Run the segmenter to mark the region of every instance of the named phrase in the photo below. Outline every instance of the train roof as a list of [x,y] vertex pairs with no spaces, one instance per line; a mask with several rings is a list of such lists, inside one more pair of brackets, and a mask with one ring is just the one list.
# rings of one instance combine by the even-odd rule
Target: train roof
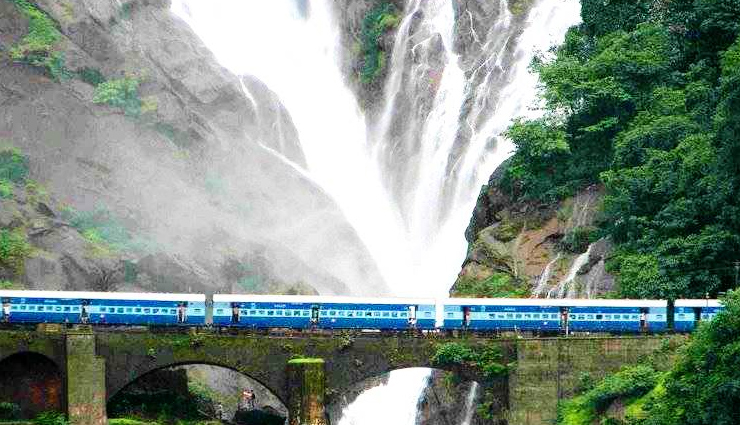
[[377,297],[326,296],[310,295],[311,296],[297,295],[261,295],[239,294],[214,294],[213,298],[214,302],[268,302],[291,303],[337,303],[360,304],[398,304],[421,305],[436,305],[436,300],[429,298],[397,298],[389,297],[385,298]]
[[561,307],[666,307],[668,303],[664,300],[639,300],[617,299],[567,299],[553,298],[549,299],[529,298],[451,298],[441,301],[446,305],[492,305],[515,306],[538,306]]
[[27,298],[45,298],[68,299],[93,299],[116,300],[140,300],[163,301],[176,301],[205,302],[206,298],[204,294],[186,294],[164,293],[143,293],[105,292],[65,291],[47,291],[25,290],[0,290],[0,297]]
[[722,307],[720,300],[714,299],[679,299],[674,301],[674,306],[679,307]]

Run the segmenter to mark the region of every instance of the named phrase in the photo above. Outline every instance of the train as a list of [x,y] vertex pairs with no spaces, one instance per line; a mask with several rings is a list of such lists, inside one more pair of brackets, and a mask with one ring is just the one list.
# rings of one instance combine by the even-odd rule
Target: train
[[345,330],[398,331],[410,329],[424,331],[464,330],[486,332],[520,331],[542,333],[658,333],[667,331],[690,332],[701,322],[711,320],[724,308],[719,300],[703,299],[654,300],[579,299],[457,298],[378,298],[335,296],[216,294],[209,296],[201,294],[89,292],[1,290],[2,322],[14,324],[63,323],[71,324],[169,326],[177,327],[204,326],[256,329],[271,329],[275,328]]

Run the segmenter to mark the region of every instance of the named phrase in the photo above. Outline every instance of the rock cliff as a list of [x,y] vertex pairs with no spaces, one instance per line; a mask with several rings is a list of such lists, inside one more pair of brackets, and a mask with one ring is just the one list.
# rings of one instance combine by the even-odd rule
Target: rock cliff
[[508,162],[504,162],[492,175],[487,185],[482,188],[466,234],[469,245],[467,256],[457,280],[451,290],[451,294],[465,296],[480,295],[498,297],[504,296],[563,297],[597,297],[606,295],[613,290],[614,277],[606,271],[605,262],[613,248],[607,239],[598,239],[597,227],[603,191],[599,186],[588,187],[574,196],[553,204],[515,199],[509,193],[504,175]]
[[[225,282],[221,268],[230,260],[258,257],[271,259],[270,276],[256,276],[259,280],[284,281],[285,285],[306,284],[323,293],[383,294],[387,289],[364,246],[332,200],[303,175],[304,159],[294,126],[278,99],[263,84],[247,75],[240,79],[223,69],[189,28],[169,11],[167,0],[138,0],[123,2],[111,0],[39,0],[35,6],[22,0],[0,0],[0,139],[30,156],[31,176],[46,186],[59,204],[84,213],[105,208],[123,227],[151,242],[145,250],[123,250],[116,254],[140,266],[142,282],[129,282],[134,288],[203,291],[241,290],[237,282]],[[51,23],[44,28],[52,35],[43,49],[34,53],[27,42],[37,24],[27,12],[28,7],[38,10]],[[177,276],[178,283],[159,283],[158,274]],[[62,278],[48,276],[50,288],[60,287]],[[84,284],[73,283],[62,287],[83,289]],[[256,275],[244,273],[242,280]]]

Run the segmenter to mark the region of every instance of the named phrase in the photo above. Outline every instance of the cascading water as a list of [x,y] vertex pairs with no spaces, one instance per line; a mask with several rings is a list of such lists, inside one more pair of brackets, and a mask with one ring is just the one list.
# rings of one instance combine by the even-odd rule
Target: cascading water
[[[304,0],[173,0],[173,11],[187,21],[223,65],[238,75],[249,74],[262,80],[281,100],[296,127],[307,165],[306,175],[335,200],[376,261],[385,281],[395,295],[422,296],[445,296],[467,251],[464,233],[479,190],[495,167],[510,154],[511,146],[501,135],[514,117],[538,113],[530,109],[536,102],[536,78],[526,70],[534,54],[562,41],[566,29],[579,21],[579,0],[539,0],[529,12],[520,17],[509,11],[507,0],[494,0],[474,6],[492,11],[491,20],[478,18],[456,0],[408,0],[396,37],[379,120],[368,123],[338,66],[339,27],[331,16],[331,0],[312,0],[308,9]],[[413,424],[414,415],[398,418],[406,407],[413,409],[428,373],[415,371],[413,375],[393,372],[388,383],[371,394],[398,393],[409,397],[390,397],[382,410],[372,400],[369,407],[363,407],[365,392],[348,410],[343,423],[359,423],[353,412],[377,416],[390,411],[394,416],[386,424]],[[367,424],[384,420],[375,416],[366,416]],[[469,38],[468,46],[460,45]]]
[[472,382],[466,399],[465,406],[465,414],[461,425],[470,425],[475,412],[475,408],[474,403],[478,393],[479,388],[479,384],[476,382]]

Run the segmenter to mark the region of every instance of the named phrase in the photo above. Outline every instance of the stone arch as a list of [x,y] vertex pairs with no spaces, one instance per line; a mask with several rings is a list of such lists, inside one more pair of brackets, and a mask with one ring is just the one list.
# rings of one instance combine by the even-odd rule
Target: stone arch
[[148,375],[165,369],[191,365],[201,365],[212,366],[226,369],[246,377],[258,383],[278,399],[283,406],[288,406],[282,392],[278,391],[270,386],[270,384],[247,372],[231,365],[224,363],[205,360],[190,360],[188,361],[158,363],[129,378],[127,383],[108,392],[106,402],[110,402],[112,398],[122,390],[134,383],[138,380]]
[[3,357],[0,361],[0,402],[9,402],[19,405],[19,419],[29,419],[44,411],[54,410],[62,412],[66,410],[64,372],[55,361],[43,354],[32,351],[22,351]]

